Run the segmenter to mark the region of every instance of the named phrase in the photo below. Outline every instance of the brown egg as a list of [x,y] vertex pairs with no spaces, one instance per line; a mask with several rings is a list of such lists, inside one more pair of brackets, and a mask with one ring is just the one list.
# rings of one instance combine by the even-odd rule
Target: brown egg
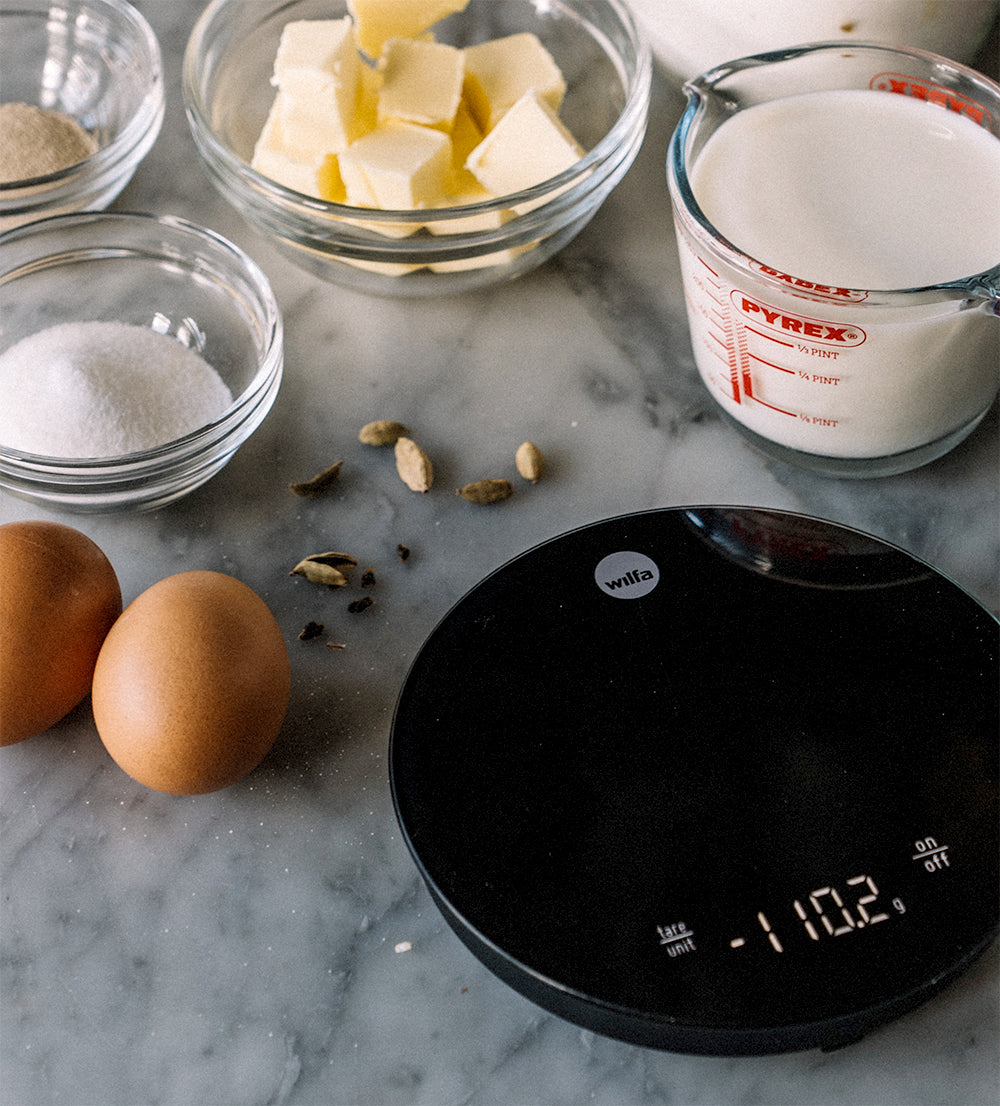
[[9,745],[43,732],[73,709],[89,693],[95,664],[105,636],[123,609],[119,581],[107,557],[90,538],[69,526],[47,521],[18,521],[0,525],[0,745]]
[[107,635],[94,675],[92,705],[99,735],[111,756],[126,773],[153,790],[180,795],[202,794],[230,786],[253,770],[272,747],[286,714],[290,690],[290,670],[287,650],[280,630],[265,602],[248,586],[228,575],[198,570],[170,576],[153,585],[130,604]]

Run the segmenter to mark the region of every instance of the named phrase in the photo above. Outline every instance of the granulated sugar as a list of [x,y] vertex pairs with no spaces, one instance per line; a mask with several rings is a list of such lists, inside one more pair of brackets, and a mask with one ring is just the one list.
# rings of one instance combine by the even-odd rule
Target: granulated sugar
[[52,457],[87,458],[114,456],[164,445],[219,418],[232,403],[232,394],[215,369],[202,357],[173,338],[143,326],[97,321],[59,324],[26,337],[0,355],[0,443],[9,448]]

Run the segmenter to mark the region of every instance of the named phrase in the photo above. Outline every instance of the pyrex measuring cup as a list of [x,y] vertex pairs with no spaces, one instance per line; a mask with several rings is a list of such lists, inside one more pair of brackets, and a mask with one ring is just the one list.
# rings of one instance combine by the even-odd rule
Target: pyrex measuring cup
[[[707,142],[727,121],[748,108],[818,91],[857,90],[912,97],[928,112],[953,112],[983,129],[1000,143],[1000,86],[979,73],[929,53],[864,44],[823,43],[758,55],[719,66],[684,86],[689,103],[670,143],[667,165],[693,348],[699,373],[725,416],[763,452],[831,476],[880,477],[909,470],[943,455],[973,431],[997,395],[1000,372],[1000,255],[990,258],[988,266],[939,283],[909,281],[889,288],[851,287],[821,271],[787,272],[758,244],[752,256],[741,247],[739,231],[724,237],[700,207],[690,180]],[[1000,220],[1000,155],[995,187],[963,198],[969,207]],[[893,167],[888,165],[879,201],[883,215],[894,189]],[[765,202],[780,209],[782,194],[765,197]],[[928,121],[954,122],[948,115],[928,117]],[[871,215],[873,229],[881,209],[874,203]],[[971,229],[957,226],[954,234],[972,236]],[[795,189],[794,173],[782,188]],[[882,101],[868,98],[867,105],[881,108]]]

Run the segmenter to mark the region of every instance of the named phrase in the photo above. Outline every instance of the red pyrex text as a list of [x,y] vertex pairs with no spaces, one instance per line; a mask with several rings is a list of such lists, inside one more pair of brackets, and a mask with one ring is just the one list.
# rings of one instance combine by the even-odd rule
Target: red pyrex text
[[734,305],[744,318],[771,332],[776,332],[788,338],[795,337],[840,348],[859,347],[866,339],[866,333],[859,327],[850,323],[836,323],[788,313],[754,299],[735,288],[730,294]]

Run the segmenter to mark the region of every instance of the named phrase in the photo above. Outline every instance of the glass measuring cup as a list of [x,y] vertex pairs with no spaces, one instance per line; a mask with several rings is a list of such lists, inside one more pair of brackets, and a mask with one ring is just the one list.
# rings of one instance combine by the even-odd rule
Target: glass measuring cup
[[[1000,375],[1000,255],[958,279],[885,288],[856,287],[820,271],[788,272],[761,247],[745,253],[731,228],[727,238],[712,224],[697,200],[690,179],[709,139],[728,121],[746,109],[810,93],[854,90],[911,97],[927,112],[952,112],[997,139],[997,181],[986,195],[968,195],[967,204],[996,218],[1000,193],[1000,85],[972,70],[927,52],[866,44],[820,43],[743,58],[717,67],[684,85],[689,102],[669,144],[667,170],[694,354],[700,375],[726,418],[764,453],[834,477],[875,477],[904,472],[942,456],[972,432],[997,396]],[[954,116],[934,115],[927,119],[952,124]],[[764,204],[780,204],[783,197],[767,195]],[[955,234],[973,236],[969,228],[955,227]],[[894,186],[889,172],[884,188]]]

